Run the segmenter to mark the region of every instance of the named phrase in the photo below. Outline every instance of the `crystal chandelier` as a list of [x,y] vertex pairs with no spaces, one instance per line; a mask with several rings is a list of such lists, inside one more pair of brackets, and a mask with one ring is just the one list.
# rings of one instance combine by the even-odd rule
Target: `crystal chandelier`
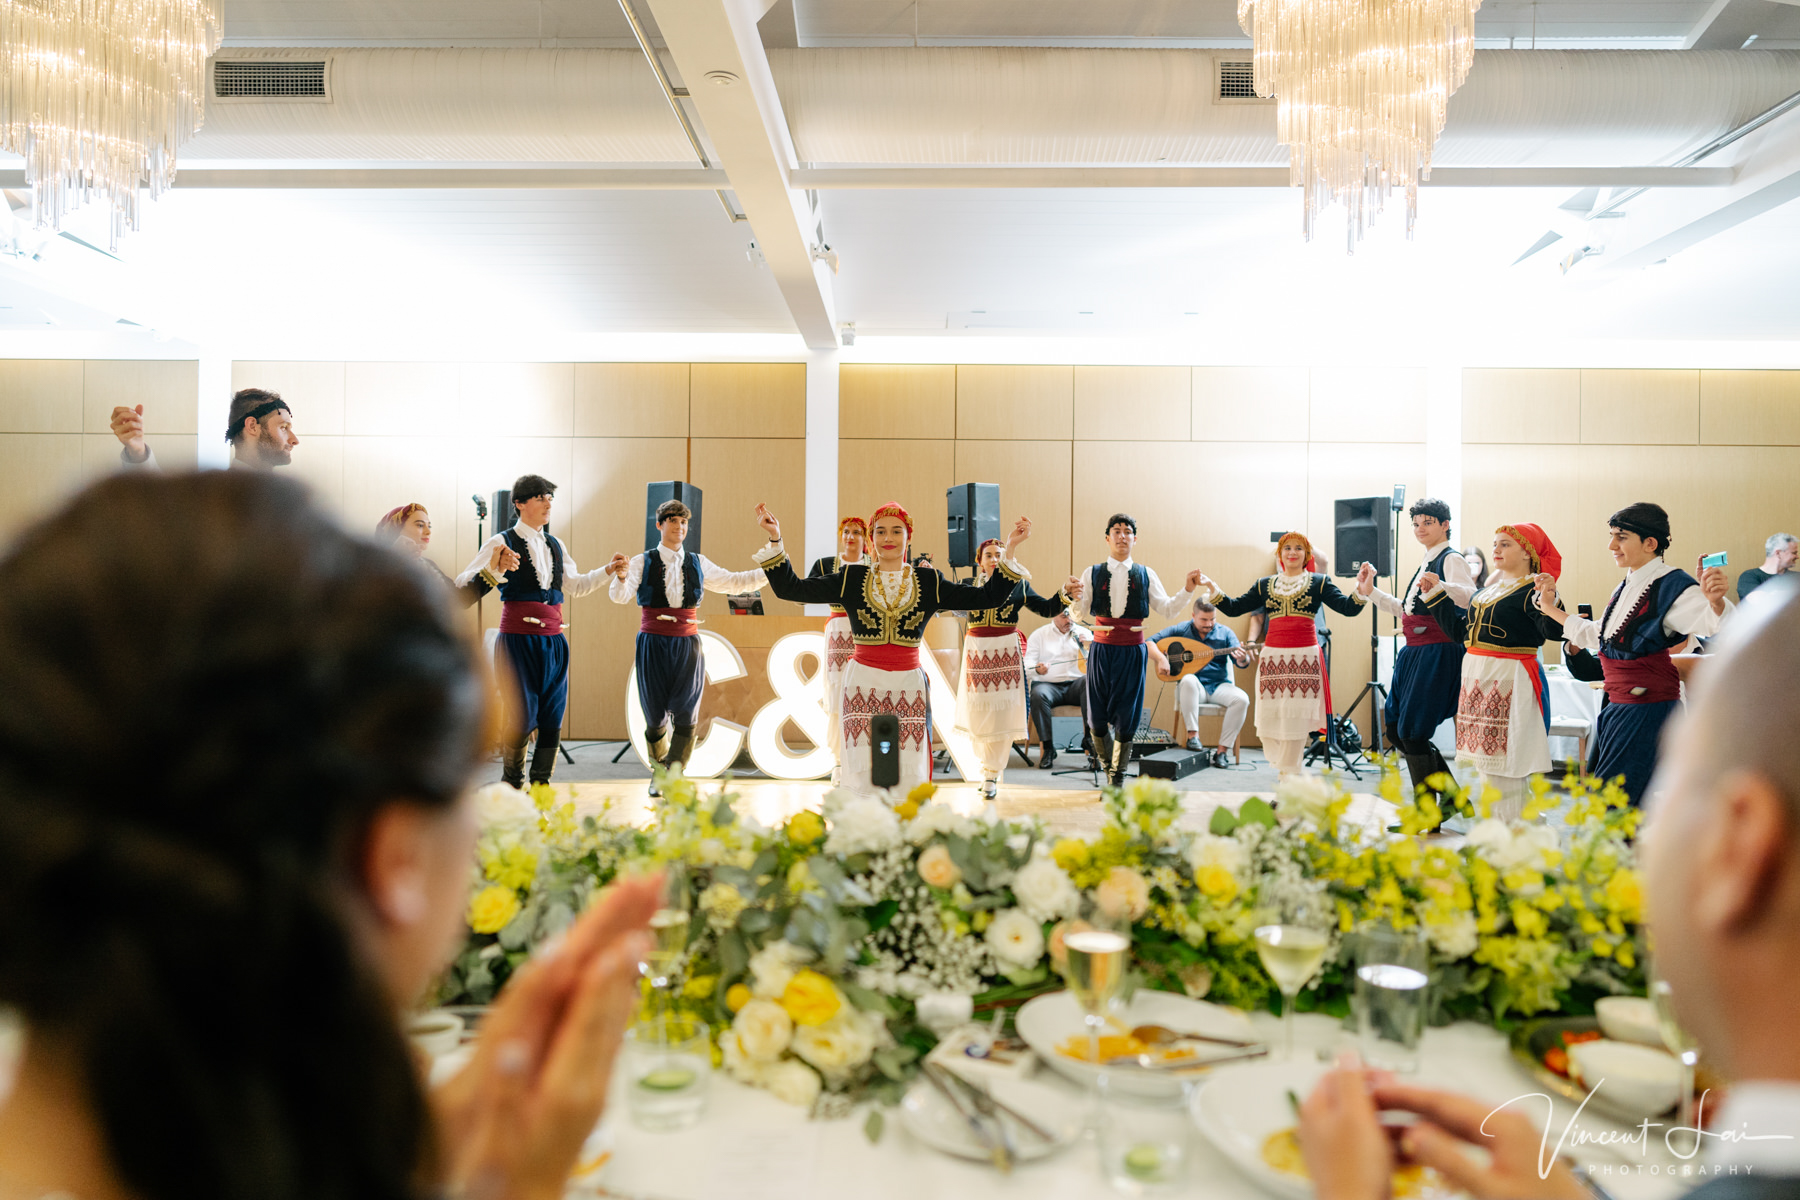
[[126,225],[139,228],[140,189],[146,184],[153,199],[169,187],[175,174],[177,148],[191,137],[202,121],[206,60],[220,45],[221,21],[217,0],[0,0],[0,149],[24,156],[24,175],[33,192],[38,224],[59,227],[65,213],[98,194],[111,202],[114,246]]
[[1254,85],[1257,95],[1277,98],[1277,138],[1290,148],[1290,182],[1304,188],[1303,234],[1310,241],[1317,212],[1334,200],[1345,204],[1349,252],[1395,187],[1405,188],[1409,238],[1416,218],[1418,182],[1429,178],[1433,145],[1443,129],[1448,98],[1463,83],[1473,59],[1473,19],[1481,0],[1238,0],[1238,23],[1253,40]]

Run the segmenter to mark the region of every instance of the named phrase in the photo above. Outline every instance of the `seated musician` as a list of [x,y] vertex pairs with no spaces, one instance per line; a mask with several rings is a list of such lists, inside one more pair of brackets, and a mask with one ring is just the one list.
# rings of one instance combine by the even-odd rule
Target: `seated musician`
[[1177,704],[1187,735],[1185,749],[1198,751],[1205,749],[1197,737],[1198,710],[1202,701],[1225,707],[1218,744],[1211,757],[1210,766],[1225,767],[1230,765],[1228,750],[1234,745],[1248,713],[1249,695],[1232,682],[1227,659],[1241,667],[1249,666],[1250,655],[1230,628],[1217,622],[1217,608],[1204,597],[1194,601],[1191,620],[1164,628],[1152,637],[1154,643],[1171,637],[1198,641],[1219,652],[1198,673],[1182,676],[1177,682]]
[[1052,733],[1052,709],[1058,706],[1083,704],[1086,682],[1081,660],[1082,649],[1092,638],[1091,632],[1075,623],[1066,609],[1028,636],[1025,647],[1024,666],[1030,686],[1030,707],[1032,720],[1040,741],[1039,769],[1049,769],[1057,758]]

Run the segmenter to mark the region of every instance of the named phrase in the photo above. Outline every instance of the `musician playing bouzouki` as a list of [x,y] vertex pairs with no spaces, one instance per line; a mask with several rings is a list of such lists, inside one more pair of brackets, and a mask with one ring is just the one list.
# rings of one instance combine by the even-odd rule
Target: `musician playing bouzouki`
[[1198,709],[1202,702],[1217,704],[1225,708],[1218,744],[1211,754],[1210,766],[1223,767],[1230,765],[1228,749],[1234,745],[1244,723],[1250,696],[1231,681],[1230,664],[1248,667],[1250,654],[1230,628],[1218,623],[1216,606],[1204,598],[1194,601],[1191,619],[1162,629],[1152,639],[1170,666],[1158,672],[1159,678],[1176,680],[1176,701],[1187,735],[1186,750],[1205,750],[1197,736]]

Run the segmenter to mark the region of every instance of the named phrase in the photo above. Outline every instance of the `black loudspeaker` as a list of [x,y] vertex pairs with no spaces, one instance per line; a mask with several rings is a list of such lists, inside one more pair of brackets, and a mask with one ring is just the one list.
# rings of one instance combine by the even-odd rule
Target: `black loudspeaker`
[[1333,557],[1333,573],[1342,577],[1355,576],[1362,561],[1373,563],[1378,575],[1392,574],[1391,515],[1391,499],[1385,496],[1334,501],[1335,534]]
[[947,490],[949,561],[951,568],[973,568],[977,562],[977,549],[988,539],[1001,539],[999,485],[984,483],[964,483]]
[[492,514],[493,532],[497,534],[512,528],[517,522],[518,513],[512,502],[512,493],[510,488],[502,488],[493,493],[491,510]]
[[702,553],[702,537],[703,493],[700,487],[681,481],[658,481],[647,484],[646,516],[644,550],[648,550],[660,543],[661,535],[654,517],[659,506],[668,500],[678,500],[686,504],[691,512],[684,549],[695,554]]
[[897,786],[900,781],[900,723],[897,715],[890,712],[872,714],[870,719],[869,734],[871,741],[871,784],[876,787],[889,788]]

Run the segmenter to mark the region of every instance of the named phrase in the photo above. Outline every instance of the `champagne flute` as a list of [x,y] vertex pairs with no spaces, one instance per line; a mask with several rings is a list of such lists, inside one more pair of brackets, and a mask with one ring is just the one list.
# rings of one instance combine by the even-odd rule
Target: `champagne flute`
[[1299,923],[1262,925],[1254,931],[1259,958],[1284,997],[1283,1018],[1285,1057],[1291,1060],[1294,1054],[1295,1005],[1298,993],[1319,969],[1329,945],[1329,936],[1324,932]]
[[[1678,1128],[1693,1129],[1695,1121],[1694,1088],[1699,1051],[1699,1044],[1679,1023],[1674,1010],[1671,984],[1651,972],[1649,990],[1660,1033],[1665,1046],[1682,1064]],[[1700,1134],[1694,1134],[1697,1147]]]
[[667,990],[672,984],[675,965],[687,947],[690,929],[689,896],[687,873],[683,864],[672,862],[664,864],[658,903],[649,923],[654,939],[653,945],[640,965],[640,971],[657,991]]
[[1111,928],[1089,928],[1066,934],[1064,940],[1068,963],[1067,980],[1071,992],[1082,1009],[1089,1034],[1089,1061],[1100,1066],[1100,1038],[1108,1009],[1122,988],[1130,942],[1127,932]]

